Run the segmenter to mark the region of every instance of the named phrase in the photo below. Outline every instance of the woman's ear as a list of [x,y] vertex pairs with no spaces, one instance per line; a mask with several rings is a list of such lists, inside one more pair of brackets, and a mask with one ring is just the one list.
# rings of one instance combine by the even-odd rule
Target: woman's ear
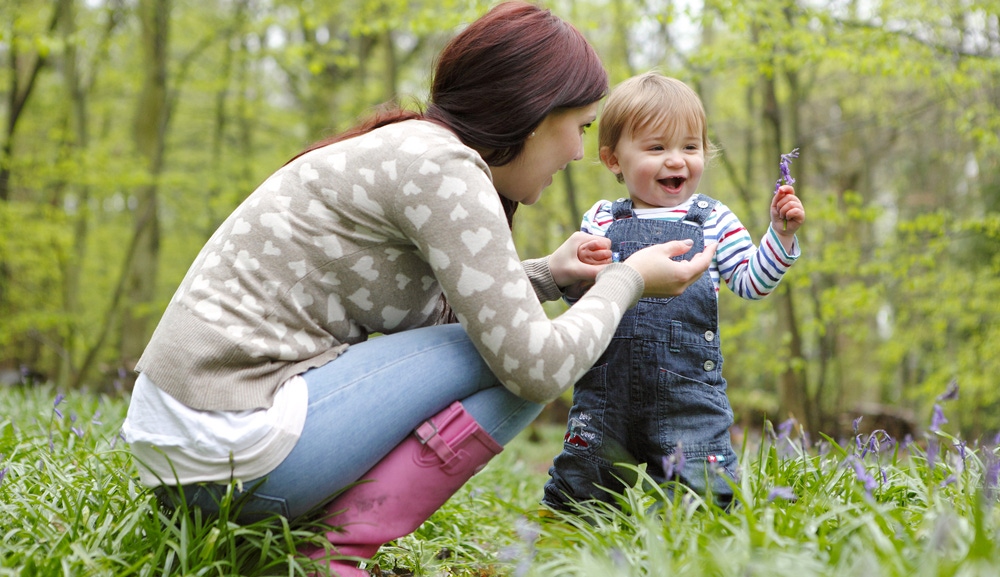
[[621,176],[621,170],[617,156],[612,148],[608,146],[602,146],[599,151],[599,157],[603,164],[614,174],[619,177]]

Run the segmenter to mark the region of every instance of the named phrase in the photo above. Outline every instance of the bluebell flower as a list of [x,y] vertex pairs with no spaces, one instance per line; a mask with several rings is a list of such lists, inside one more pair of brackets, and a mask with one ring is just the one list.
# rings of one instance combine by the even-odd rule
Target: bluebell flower
[[612,547],[609,552],[609,556],[614,566],[625,570],[628,566],[628,561],[622,550],[617,547]]
[[939,401],[944,401],[957,400],[958,398],[959,389],[957,379],[952,379],[948,384],[945,392],[938,396],[937,399]]
[[527,544],[532,545],[536,542],[540,535],[540,526],[523,518],[518,518],[515,524],[516,533],[521,540]]
[[932,432],[936,432],[940,430],[940,426],[948,422],[948,421],[943,412],[943,410],[939,404],[935,404],[933,409],[932,420],[929,429]]
[[679,441],[675,450],[671,455],[662,457],[662,465],[664,472],[664,478],[670,480],[681,474],[686,463],[686,459],[682,448],[682,444]]
[[947,486],[953,483],[957,480],[955,475],[953,474],[951,475],[950,475],[940,483],[939,487],[942,488]]
[[779,424],[777,432],[778,434],[778,439],[787,438],[791,433],[793,428],[796,421],[792,418],[790,418]]
[[782,154],[779,167],[781,175],[781,177],[777,180],[774,193],[776,194],[779,188],[784,184],[790,185],[796,182],[790,172],[790,165],[793,159],[799,157],[799,149],[795,148],[790,153]]
[[883,429],[879,429],[872,432],[869,436],[861,456],[863,458],[870,452],[879,453],[884,445],[887,447],[891,447],[894,441],[890,435]]
[[65,399],[65,394],[59,393],[55,398],[53,405],[53,410],[56,415],[61,419],[63,416],[62,412],[58,409],[58,405]]
[[966,450],[967,446],[967,442],[963,440],[958,441],[954,444],[957,448],[960,456],[962,460],[963,464],[967,461],[967,452]]
[[768,495],[767,502],[772,502],[778,499],[789,500],[794,500],[798,498],[791,487],[783,486],[777,486],[772,488]]
[[2,483],[7,473],[8,469],[7,467],[3,467],[0,471],[0,483]]
[[877,486],[877,480],[870,474],[869,474],[862,460],[853,455],[849,455],[846,461],[852,466],[858,480],[863,482],[866,492],[870,495]]

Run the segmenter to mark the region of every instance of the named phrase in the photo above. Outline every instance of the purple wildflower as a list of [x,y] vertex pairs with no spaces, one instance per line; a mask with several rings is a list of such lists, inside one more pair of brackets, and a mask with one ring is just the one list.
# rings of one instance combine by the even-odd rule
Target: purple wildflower
[[776,194],[781,185],[785,184],[790,185],[796,182],[790,172],[790,165],[793,159],[799,157],[799,149],[795,148],[789,153],[781,155],[780,166],[781,177],[777,180],[774,193]]
[[928,439],[927,456],[928,467],[932,472],[935,468],[939,450],[939,445],[937,439],[932,437],[933,438]]
[[516,523],[516,531],[522,542],[506,548],[501,552],[501,559],[507,561],[517,560],[513,575],[516,577],[522,577],[526,575],[531,565],[531,561],[535,554],[535,544],[540,534],[540,527],[536,524],[521,518]]
[[853,433],[858,434],[860,424],[864,416],[860,416],[858,417],[852,421]]
[[861,456],[863,459],[869,452],[880,453],[883,444],[888,447],[891,447],[894,441],[890,435],[883,429],[878,429],[870,434]]
[[527,544],[532,545],[536,542],[540,535],[540,526],[523,518],[519,518],[515,523],[516,533],[521,540]]
[[3,467],[0,471],[0,483],[2,483],[5,477],[8,470],[8,467]]
[[84,435],[84,434],[83,430],[77,427],[71,425],[70,429],[72,432],[78,436],[78,438],[83,439]]
[[628,567],[629,565],[628,561],[622,550],[617,547],[612,547],[609,552],[609,556],[614,566],[623,569]]
[[866,492],[870,495],[877,486],[877,481],[866,469],[862,460],[853,455],[849,455],[847,460],[850,462],[859,481],[863,482]]
[[682,445],[679,441],[675,450],[671,455],[662,457],[662,465],[664,472],[664,478],[669,481],[676,476],[680,476],[686,463],[686,458],[682,449]]
[[929,429],[932,432],[936,432],[940,430],[940,426],[948,422],[947,418],[944,415],[943,410],[939,404],[935,404],[933,409],[932,420]]
[[65,394],[59,393],[56,397],[53,404],[53,410],[56,415],[61,419],[63,416],[62,412],[58,409],[58,405],[65,399]]
[[795,421],[793,418],[789,418],[778,425],[778,438],[780,439],[788,437],[792,430],[795,423]]
[[957,400],[958,398],[959,389],[957,379],[952,379],[948,384],[945,392],[938,396],[937,399],[939,401],[944,401]]
[[940,483],[939,488],[943,488],[953,483],[957,480],[955,475],[953,474],[951,475],[950,475]]
[[680,442],[679,441],[674,454],[673,457],[675,457],[675,465],[678,475],[682,472],[685,466],[686,462],[686,458],[684,453]]
[[770,490],[767,500],[769,503],[779,499],[792,501],[798,499],[791,487],[783,486],[776,486]]

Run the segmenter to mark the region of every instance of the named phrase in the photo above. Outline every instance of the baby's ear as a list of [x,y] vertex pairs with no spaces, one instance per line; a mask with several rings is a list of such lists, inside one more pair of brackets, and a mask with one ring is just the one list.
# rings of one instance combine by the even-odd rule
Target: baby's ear
[[617,156],[612,148],[608,146],[602,146],[599,151],[599,157],[602,162],[610,171],[616,175],[621,175],[621,170]]

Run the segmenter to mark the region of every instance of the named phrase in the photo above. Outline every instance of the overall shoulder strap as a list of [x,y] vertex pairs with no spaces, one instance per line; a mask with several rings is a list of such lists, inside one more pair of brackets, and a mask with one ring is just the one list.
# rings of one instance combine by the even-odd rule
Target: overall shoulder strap
[[612,215],[615,220],[626,218],[630,218],[633,216],[632,203],[629,198],[621,198],[612,203]]
[[685,221],[694,223],[703,226],[711,214],[718,201],[702,194],[697,194],[693,199],[690,207],[684,219]]

